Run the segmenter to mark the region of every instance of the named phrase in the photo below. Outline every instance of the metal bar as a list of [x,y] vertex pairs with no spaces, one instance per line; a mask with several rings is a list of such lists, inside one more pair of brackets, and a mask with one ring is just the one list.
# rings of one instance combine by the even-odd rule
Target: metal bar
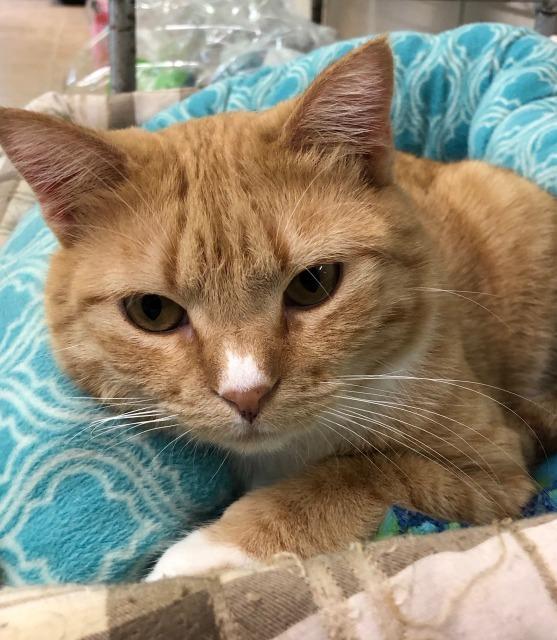
[[536,0],[535,5],[535,28],[541,35],[549,36],[557,34],[557,0]]
[[311,13],[311,18],[314,23],[321,24],[323,17],[323,0],[312,0]]
[[134,91],[136,87],[136,44],[135,21],[135,0],[110,0],[109,9],[109,23],[110,69],[111,91],[117,93]]

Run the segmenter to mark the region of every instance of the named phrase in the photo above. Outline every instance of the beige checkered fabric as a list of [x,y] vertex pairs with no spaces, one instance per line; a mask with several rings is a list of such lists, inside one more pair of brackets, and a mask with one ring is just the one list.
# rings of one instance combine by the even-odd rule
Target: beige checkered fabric
[[0,590],[0,637],[4,640],[230,640],[430,640],[450,638],[465,640],[509,640],[548,639],[557,637],[557,518],[545,516],[536,519],[422,536],[407,536],[351,548],[343,553],[319,557],[303,562],[293,557],[278,558],[272,566],[254,571],[229,571],[209,578],[164,580],[160,582],[117,586],[73,586]]

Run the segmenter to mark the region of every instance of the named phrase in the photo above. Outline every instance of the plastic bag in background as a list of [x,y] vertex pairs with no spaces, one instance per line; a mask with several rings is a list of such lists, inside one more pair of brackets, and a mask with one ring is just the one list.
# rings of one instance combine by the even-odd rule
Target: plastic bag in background
[[[289,10],[288,0],[138,0],[136,7],[137,60],[136,65],[137,87],[141,91],[183,86],[203,86],[231,75],[252,71],[262,66],[279,64],[315,48],[331,43],[334,39],[334,30],[317,25]],[[109,89],[108,32],[106,25],[108,0],[89,0],[88,4],[92,22],[93,37],[69,73],[66,88],[71,91],[86,92],[104,92]]]

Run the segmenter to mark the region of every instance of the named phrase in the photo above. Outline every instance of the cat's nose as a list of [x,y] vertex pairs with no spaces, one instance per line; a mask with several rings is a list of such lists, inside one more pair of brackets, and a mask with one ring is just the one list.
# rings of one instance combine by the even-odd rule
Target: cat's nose
[[271,385],[261,385],[245,390],[230,390],[221,394],[221,397],[236,407],[241,416],[249,422],[253,422],[259,413],[261,401],[268,393],[271,389]]

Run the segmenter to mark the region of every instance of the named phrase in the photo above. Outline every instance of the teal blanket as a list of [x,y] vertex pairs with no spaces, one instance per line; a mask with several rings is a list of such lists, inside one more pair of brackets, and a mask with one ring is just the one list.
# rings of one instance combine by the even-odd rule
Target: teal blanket
[[[175,445],[155,431],[138,437],[130,426],[138,418],[108,422],[106,410],[80,394],[54,363],[46,331],[42,298],[48,259],[56,244],[36,208],[19,227],[0,254],[0,571],[9,584],[75,581],[128,580],[138,579],[161,548],[225,506],[236,494],[234,479],[219,452]],[[557,195],[557,45],[528,30],[499,25],[484,24],[468,26],[436,36],[400,32],[390,36],[396,57],[396,93],[392,111],[397,148],[440,160],[476,158],[513,169]],[[146,126],[152,131],[191,118],[230,110],[267,108],[302,91],[322,69],[356,45],[357,41],[339,43],[311,53],[278,68],[260,70],[252,75],[233,78],[205,89],[156,116]],[[429,520],[395,507],[388,515],[381,534],[410,530],[436,530],[454,525]],[[551,509],[553,480],[557,475],[550,471],[546,489],[529,508],[534,511]]]

